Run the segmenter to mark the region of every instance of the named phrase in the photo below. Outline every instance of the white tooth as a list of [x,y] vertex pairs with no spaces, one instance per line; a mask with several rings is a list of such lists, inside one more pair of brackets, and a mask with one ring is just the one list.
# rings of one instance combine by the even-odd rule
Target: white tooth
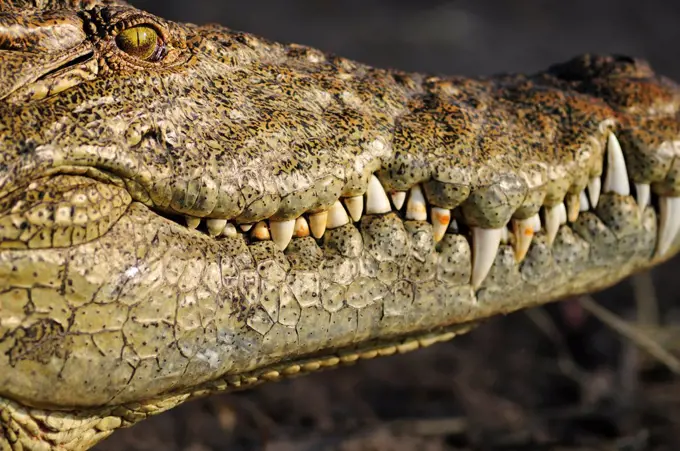
[[406,192],[402,191],[397,191],[392,193],[391,194],[392,200],[396,210],[400,210],[403,206],[406,198]]
[[680,229],[680,197],[659,197],[660,218],[656,256],[661,257],[665,255],[674,241]]
[[223,230],[222,233],[223,236],[227,236],[228,237],[233,238],[237,236],[237,231],[234,225],[230,223],[227,223],[227,224]]
[[566,215],[569,222],[575,222],[578,218],[580,211],[580,197],[575,194],[569,194],[566,199]]
[[252,224],[241,224],[240,227],[243,232],[248,232],[253,228],[254,224],[250,223]]
[[562,202],[562,203],[556,206],[558,214],[559,214],[559,225],[563,225],[567,223],[567,213],[566,208],[564,202]]
[[381,214],[388,213],[391,209],[390,202],[380,182],[376,176],[372,175],[369,181],[367,191],[366,214]]
[[285,221],[270,221],[270,230],[272,239],[277,246],[282,251],[286,249],[292,238],[294,231],[296,221],[293,219]]
[[[548,240],[548,242],[551,246],[558,232],[561,222],[563,214],[563,210],[564,204],[562,203],[552,207],[545,207],[545,225],[546,233]],[[566,211],[563,215],[566,216]]]
[[580,194],[580,204],[579,208],[580,212],[584,212],[589,210],[589,202],[585,190],[582,190]]
[[513,228],[513,232],[515,239],[515,258],[518,263],[522,262],[526,255],[531,244],[534,235],[535,217],[536,216],[525,219],[512,221]]
[[354,222],[356,222],[360,220],[362,216],[363,212],[364,202],[363,196],[357,196],[353,197],[345,198],[345,203],[350,214]]
[[509,230],[507,227],[503,227],[502,229],[501,227],[501,237],[500,242],[503,244],[507,244],[510,240],[510,235]]
[[345,225],[349,223],[349,218],[345,209],[342,204],[337,200],[330,209],[328,213],[327,222],[327,228],[332,229],[340,227]]
[[638,206],[641,212],[643,212],[645,208],[649,205],[650,199],[650,184],[640,183],[636,183],[636,195]]
[[474,289],[478,289],[488,274],[490,269],[494,262],[500,243],[503,227],[495,229],[485,229],[478,227],[472,227],[472,234],[473,248],[472,257],[473,262],[471,282]]
[[540,231],[542,226],[540,216],[537,212],[536,214],[527,220],[531,222],[530,223],[535,234],[536,233]]
[[207,225],[208,231],[210,236],[217,236],[221,234],[227,224],[227,220],[223,219],[207,219]]
[[425,199],[419,184],[411,187],[411,191],[406,209],[406,219],[422,221],[427,221],[427,208]]
[[255,226],[252,232],[252,236],[256,239],[261,241],[268,240],[271,238],[269,230],[265,221],[259,221]]
[[590,200],[590,204],[593,208],[597,207],[601,191],[601,178],[598,176],[590,179],[588,183],[588,195]]
[[447,230],[451,220],[451,214],[450,210],[437,207],[433,207],[431,211],[431,215],[433,227],[434,242],[438,242],[442,240]]
[[305,218],[301,216],[296,219],[294,233],[294,237],[306,237],[310,235],[310,231],[308,223]]
[[323,212],[316,213],[309,216],[309,221],[312,234],[315,238],[320,239],[325,233],[328,215],[328,211],[321,211]]
[[626,165],[622,150],[617,138],[612,132],[609,135],[607,150],[607,172],[604,184],[604,192],[608,193],[613,192],[623,196],[628,196],[630,193],[630,189]]
[[192,229],[196,229],[200,224],[200,218],[193,217],[189,216],[185,216],[186,223],[188,228]]

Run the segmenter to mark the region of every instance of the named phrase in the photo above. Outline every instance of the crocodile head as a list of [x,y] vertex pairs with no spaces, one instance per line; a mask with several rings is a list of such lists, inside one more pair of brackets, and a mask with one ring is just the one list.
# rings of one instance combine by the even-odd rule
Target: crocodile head
[[533,75],[506,75],[487,78],[438,77],[373,68],[302,46],[275,43],[220,27],[172,23],[117,1],[78,0],[0,1],[0,446],[87,447],[111,432],[199,394],[237,388],[365,358],[411,350],[453,337],[481,319],[611,285],[635,271],[649,268],[677,252],[680,223],[680,89],[640,60],[623,57],[584,56]]

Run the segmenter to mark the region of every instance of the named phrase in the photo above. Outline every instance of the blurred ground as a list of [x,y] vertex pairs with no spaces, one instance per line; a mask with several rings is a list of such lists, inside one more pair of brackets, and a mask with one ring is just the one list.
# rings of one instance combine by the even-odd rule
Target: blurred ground
[[[680,380],[581,308],[576,299],[547,307],[491,320],[467,336],[419,352],[376,360],[235,394],[222,395],[195,401],[116,434],[95,449],[102,451],[125,450],[211,451],[366,450],[676,450],[680,449]],[[470,75],[509,71],[533,71],[583,52],[624,53],[648,58],[657,70],[680,81],[680,2],[660,0],[513,0],[345,0],[341,1],[279,0],[222,1],[214,0],[132,0],[136,5],[172,19],[201,23],[215,22],[277,40],[299,42],[376,65],[431,72]],[[652,337],[674,348],[680,341],[680,285],[677,259],[646,275],[639,276],[594,297],[615,313],[642,326],[654,318],[657,307],[662,327],[646,327]]]

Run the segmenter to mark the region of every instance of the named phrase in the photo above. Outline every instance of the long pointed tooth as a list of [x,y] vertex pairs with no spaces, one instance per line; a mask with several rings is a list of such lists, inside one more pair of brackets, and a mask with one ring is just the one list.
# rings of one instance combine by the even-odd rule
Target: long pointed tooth
[[548,240],[548,242],[551,246],[557,234],[561,223],[563,212],[566,217],[566,213],[563,209],[565,204],[562,203],[552,207],[545,207],[545,225],[546,233]]
[[607,172],[604,184],[604,192],[613,192],[623,196],[628,196],[630,193],[630,189],[626,165],[622,150],[618,140],[614,134],[610,133],[608,138],[607,155]]
[[450,210],[437,207],[433,207],[431,211],[431,216],[433,227],[433,231],[434,239],[435,243],[442,240],[447,230],[451,220],[451,214]]
[[222,232],[222,235],[225,236],[232,238],[237,236],[237,231],[234,225],[228,222]]
[[582,190],[580,194],[579,210],[580,212],[584,212],[589,210],[589,203],[587,195],[585,190]]
[[580,211],[580,199],[579,195],[575,194],[569,194],[566,199],[566,215],[569,222],[575,222],[578,218]]
[[207,225],[208,231],[210,236],[219,236],[227,225],[227,219],[207,219]]
[[369,181],[367,190],[366,213],[369,214],[381,214],[388,213],[391,209],[390,203],[384,189],[376,176],[372,175]]
[[529,220],[533,230],[535,234],[536,233],[540,231],[542,227],[540,215],[537,212],[536,214],[528,219]]
[[268,228],[266,222],[260,220],[255,226],[252,231],[252,236],[256,239],[261,241],[268,240],[272,237],[271,236]]
[[680,197],[659,197],[660,219],[656,255],[660,257],[666,254],[673,243],[680,229]]
[[327,228],[332,229],[340,227],[345,225],[349,223],[349,218],[345,209],[342,204],[337,200],[330,209],[328,213],[327,222]]
[[356,196],[354,197],[350,197],[345,199],[345,204],[354,222],[356,222],[360,220],[362,216],[363,212],[364,202],[363,196]]
[[640,183],[636,183],[636,198],[638,206],[641,212],[649,205],[650,199],[650,184]]
[[406,197],[406,192],[404,191],[397,191],[390,194],[394,205],[397,210],[399,210],[403,207]]
[[243,232],[248,232],[253,228],[254,224],[250,223],[252,224],[241,224],[240,227]]
[[588,183],[588,194],[592,208],[596,208],[598,203],[601,191],[601,178],[598,176],[590,179]]
[[512,221],[514,238],[515,238],[515,246],[514,246],[516,262],[520,263],[525,258],[534,236],[534,217],[530,217],[530,218]]
[[320,239],[325,233],[328,215],[328,211],[321,211],[323,212],[316,213],[309,216],[309,221],[312,234],[315,238]]
[[556,206],[559,216],[559,225],[563,225],[567,223],[567,211],[564,202],[561,203]]
[[200,218],[193,217],[189,216],[185,216],[185,220],[188,228],[192,229],[196,229],[200,224]]
[[306,237],[310,235],[310,229],[307,220],[301,216],[296,219],[294,232],[294,236],[299,238]]
[[425,221],[427,220],[427,205],[420,185],[416,185],[411,188],[411,192],[409,198],[406,209],[406,219]]
[[493,264],[499,247],[502,233],[502,228],[492,229],[485,229],[473,226],[472,231],[473,251],[472,258],[473,262],[471,282],[475,289],[479,288],[487,276],[491,267]]
[[272,239],[277,246],[282,251],[286,249],[292,238],[294,232],[295,224],[295,219],[284,221],[270,221],[270,230]]

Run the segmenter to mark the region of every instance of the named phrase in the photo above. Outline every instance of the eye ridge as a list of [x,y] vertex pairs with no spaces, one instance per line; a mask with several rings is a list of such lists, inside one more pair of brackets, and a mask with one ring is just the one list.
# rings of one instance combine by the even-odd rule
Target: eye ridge
[[161,60],[166,54],[166,48],[165,43],[155,28],[150,25],[140,24],[122,30],[116,35],[115,40],[116,44],[120,50],[135,58],[149,62],[156,62]]

